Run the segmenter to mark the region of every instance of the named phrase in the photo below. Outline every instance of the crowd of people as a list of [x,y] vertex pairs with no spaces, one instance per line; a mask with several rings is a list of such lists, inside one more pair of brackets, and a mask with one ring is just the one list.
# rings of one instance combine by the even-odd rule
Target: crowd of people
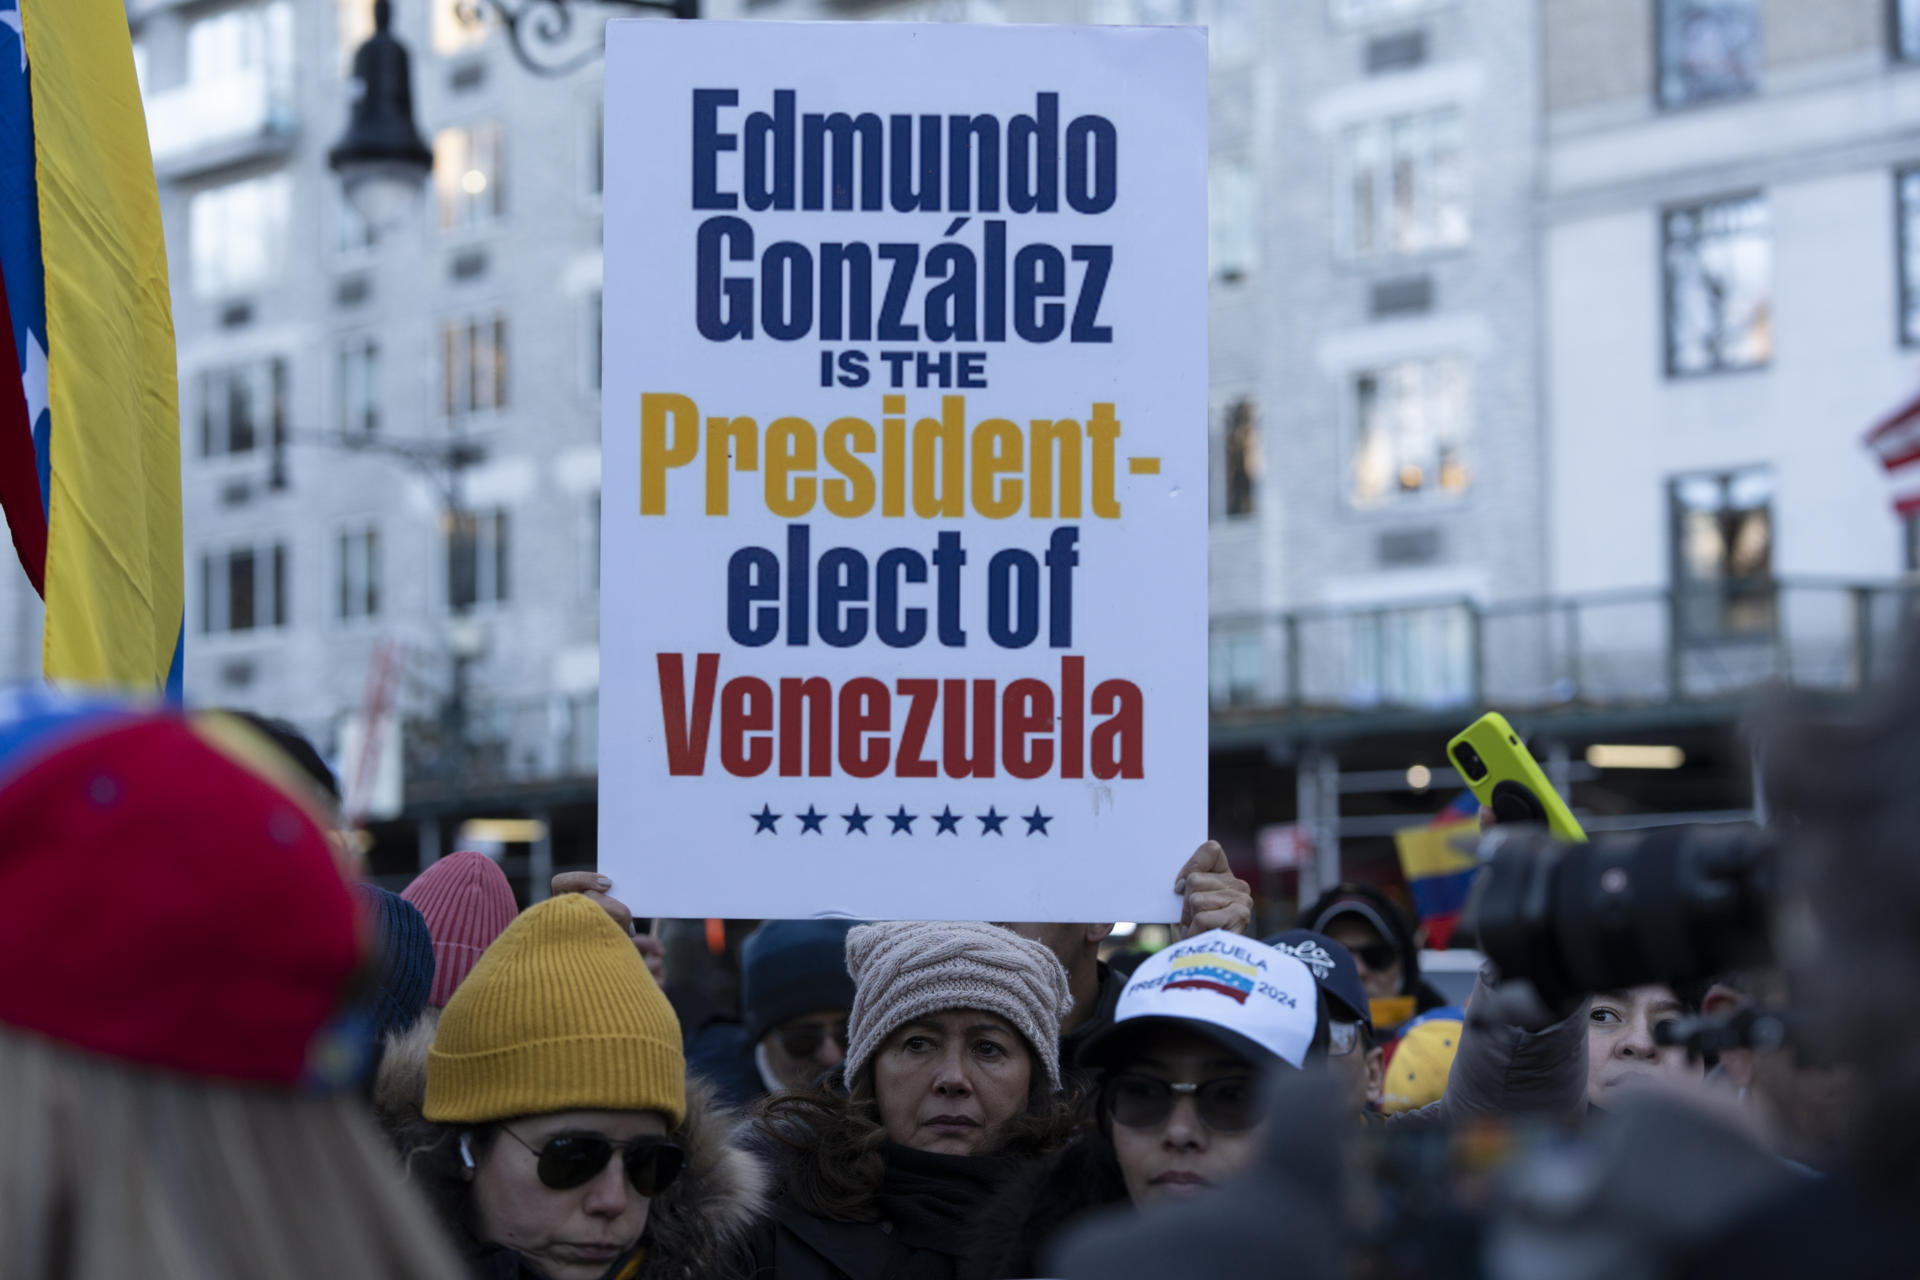
[[[474,851],[441,858],[398,894],[357,881],[318,756],[285,726],[220,712],[184,713],[31,692],[0,709],[0,1019],[0,1278],[383,1277],[1004,1280],[1052,1275],[1348,1274],[1349,1254],[1308,1232],[1283,1256],[1235,1252],[1242,1242],[1353,1218],[1346,1171],[1313,1148],[1349,1135],[1399,1151],[1494,1124],[1623,1134],[1637,1098],[1685,1099],[1755,1157],[1749,1201],[1844,1185],[1855,1083],[1848,1067],[1776,1043],[1696,1055],[1658,1032],[1664,1023],[1781,1005],[1784,969],[1734,974],[1699,991],[1646,986],[1548,1005],[1487,969],[1462,1010],[1422,980],[1418,931],[1390,895],[1361,884],[1330,889],[1285,933],[1253,938],[1253,896],[1211,841],[1172,869],[1184,916],[1161,951],[1102,958],[1110,923],[766,921],[744,941],[739,1010],[686,1026],[663,990],[660,951],[603,877],[569,874],[523,911],[495,861]],[[1375,1270],[1366,1274],[1483,1274],[1478,1269]],[[1869,1252],[1851,1275],[1882,1275]]]

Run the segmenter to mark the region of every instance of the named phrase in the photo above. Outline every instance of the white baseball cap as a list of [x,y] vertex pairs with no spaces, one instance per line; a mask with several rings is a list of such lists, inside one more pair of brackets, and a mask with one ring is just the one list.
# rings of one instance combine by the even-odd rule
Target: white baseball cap
[[1143,961],[1119,996],[1112,1027],[1102,1031],[1086,1049],[1088,1060],[1097,1063],[1117,1042],[1150,1023],[1176,1023],[1222,1043],[1258,1063],[1274,1057],[1296,1068],[1303,1067],[1321,1024],[1318,983],[1302,960],[1243,935],[1214,930],[1168,947]]

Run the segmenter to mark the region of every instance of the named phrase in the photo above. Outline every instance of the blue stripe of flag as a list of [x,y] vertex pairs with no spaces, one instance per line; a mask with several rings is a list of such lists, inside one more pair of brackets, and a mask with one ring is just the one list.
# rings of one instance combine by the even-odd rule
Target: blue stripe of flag
[[1475,866],[1464,870],[1442,875],[1412,879],[1410,887],[1418,918],[1423,921],[1460,912],[1464,907],[1479,867]]
[[[30,344],[37,344],[42,358],[48,344],[47,322],[30,90],[19,0],[0,0],[0,271],[4,272],[7,301],[13,324],[12,338],[17,367],[24,377],[30,361]],[[30,426],[36,453],[43,514],[50,499],[50,412],[42,412]]]

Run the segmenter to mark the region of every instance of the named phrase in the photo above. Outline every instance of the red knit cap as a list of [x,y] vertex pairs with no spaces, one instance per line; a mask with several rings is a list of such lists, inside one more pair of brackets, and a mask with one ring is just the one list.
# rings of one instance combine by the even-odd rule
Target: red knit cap
[[180,715],[127,712],[89,721],[67,721],[0,759],[0,975],[0,1023],[140,1064],[214,1078],[291,1084],[303,1078],[362,956],[355,908],[325,835],[299,801],[223,749],[232,724],[200,731]]
[[401,896],[419,910],[433,939],[436,969],[428,1004],[442,1008],[486,949],[519,912],[508,879],[492,859],[476,851],[460,851],[435,862],[405,889]]

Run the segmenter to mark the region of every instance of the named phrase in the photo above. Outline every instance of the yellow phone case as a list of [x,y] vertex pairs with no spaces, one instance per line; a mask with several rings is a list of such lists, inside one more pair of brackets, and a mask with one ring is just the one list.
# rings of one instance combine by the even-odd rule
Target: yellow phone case
[[1566,841],[1585,842],[1586,834],[1510,724],[1498,713],[1486,713],[1448,743],[1447,755],[1480,804],[1491,810],[1499,823],[1544,823],[1556,838]]

